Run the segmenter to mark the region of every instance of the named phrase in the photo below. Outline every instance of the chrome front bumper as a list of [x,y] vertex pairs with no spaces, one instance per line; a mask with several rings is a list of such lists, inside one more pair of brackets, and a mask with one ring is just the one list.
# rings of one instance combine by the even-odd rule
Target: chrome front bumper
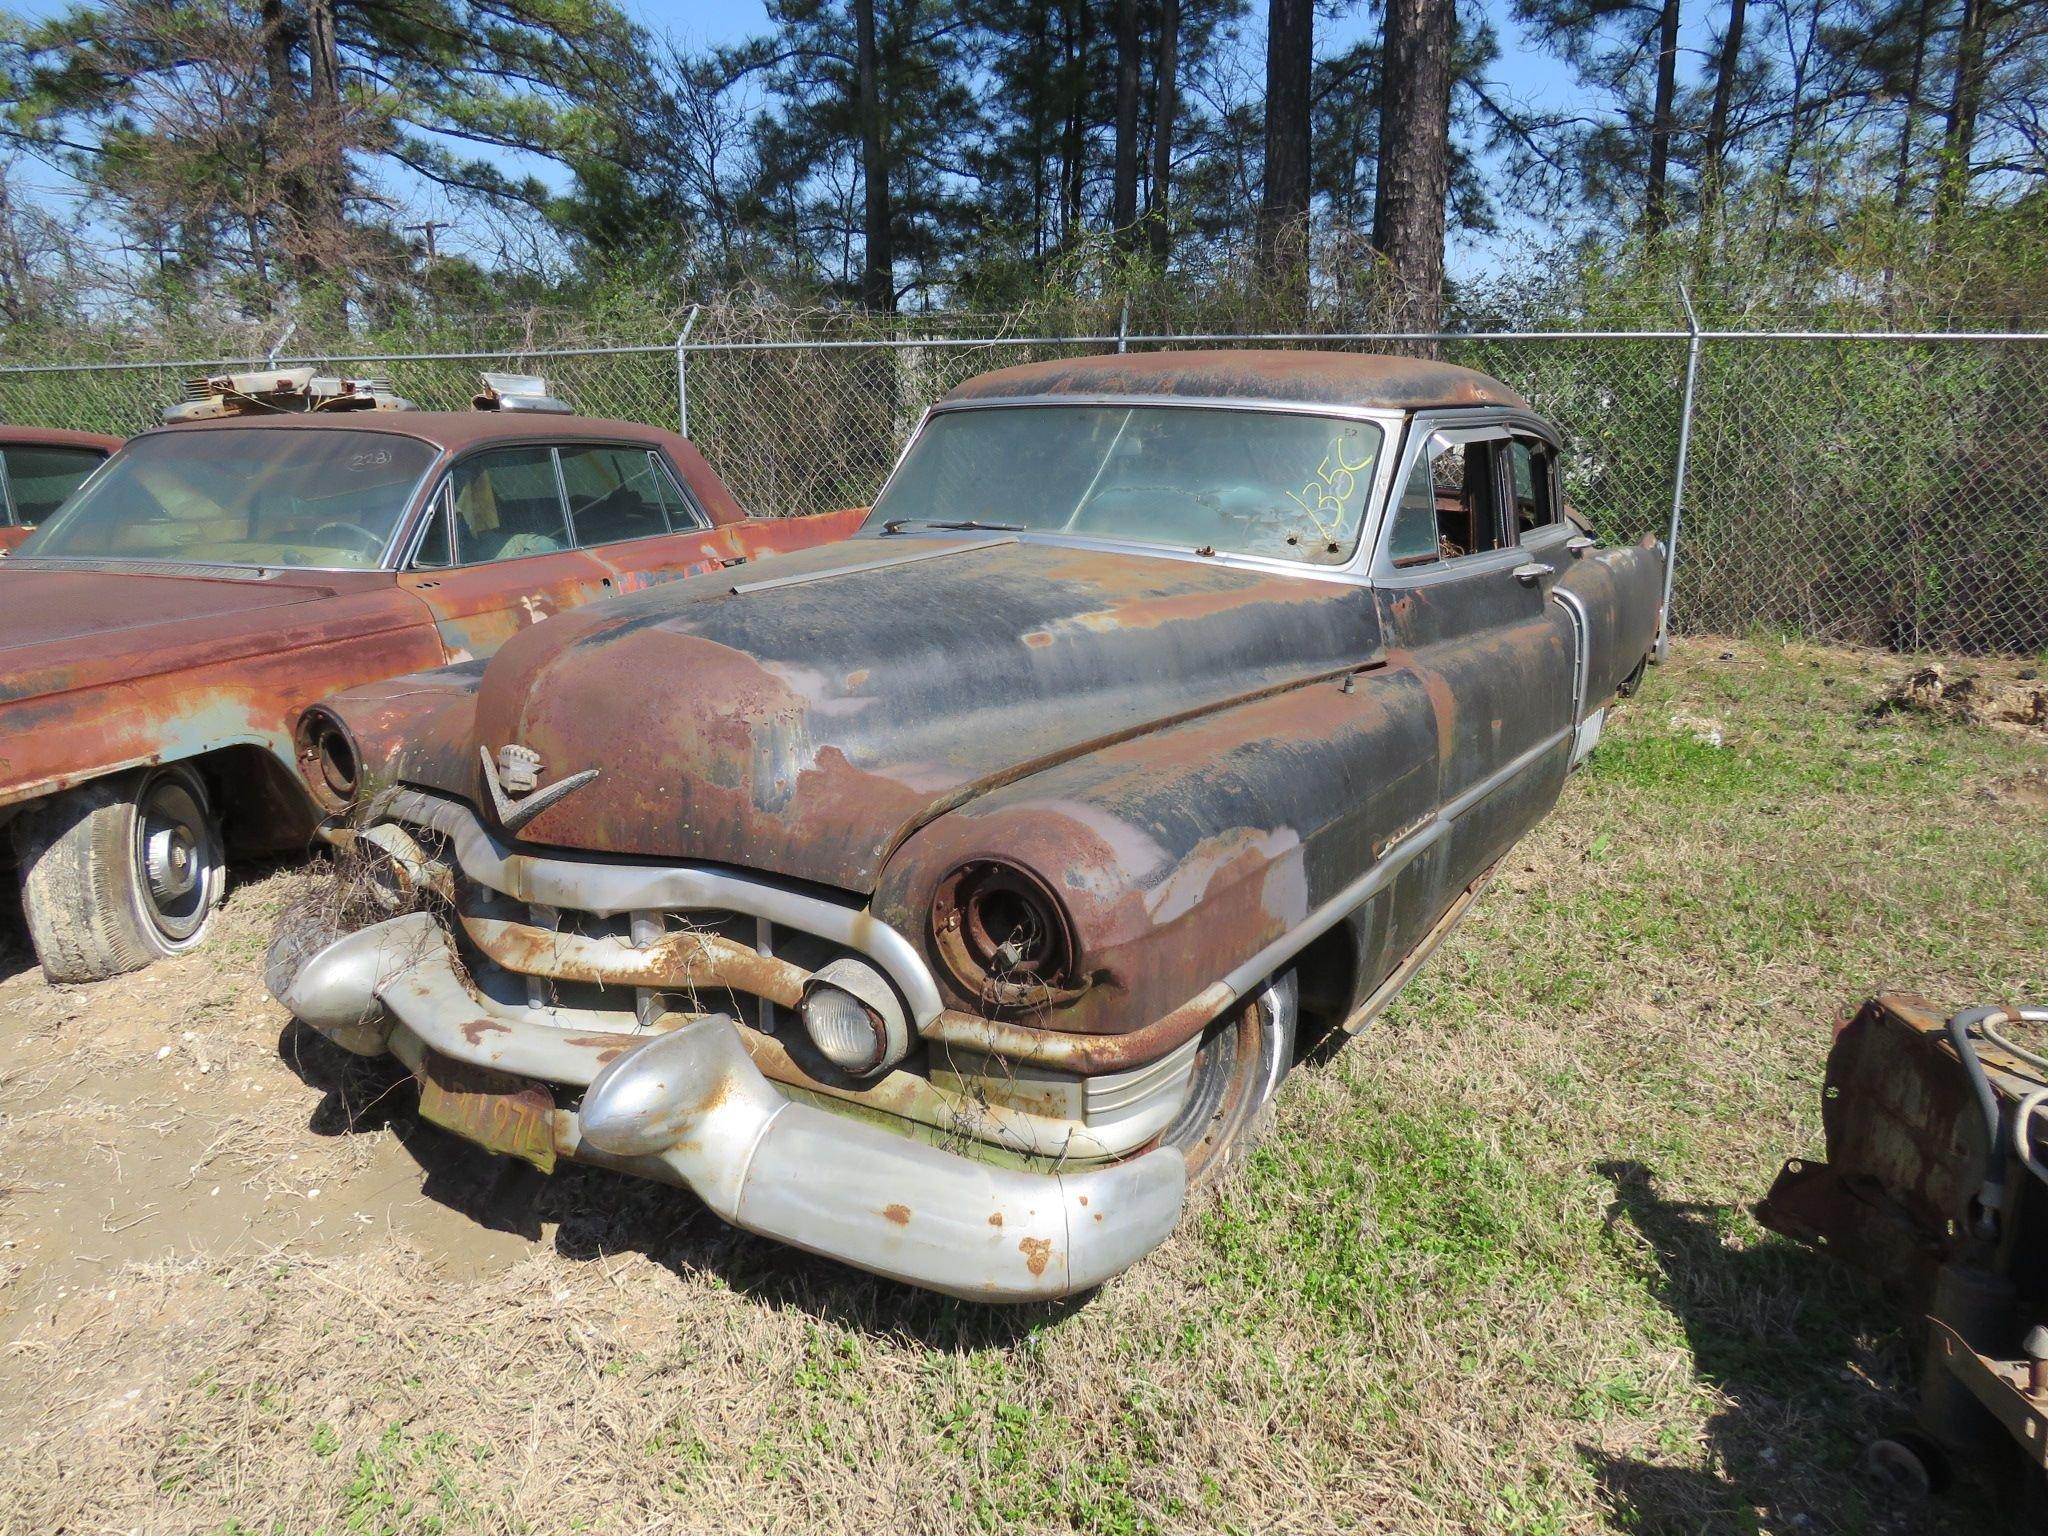
[[289,973],[275,953],[266,978],[273,994],[300,1019],[360,1055],[393,1051],[417,1071],[425,1050],[461,1063],[582,1091],[579,1109],[552,1111],[555,1148],[560,1155],[688,1187],[723,1219],[747,1230],[918,1286],[980,1301],[1041,1301],[1089,1289],[1125,1269],[1163,1242],[1178,1221],[1187,1181],[1180,1151],[1160,1146],[1124,1161],[1070,1172],[1035,1172],[986,1163],[787,1097],[755,1067],[731,1018],[704,1014],[660,1034],[570,1033],[478,997],[463,982],[448,937],[433,917],[416,913],[390,919],[327,944]]

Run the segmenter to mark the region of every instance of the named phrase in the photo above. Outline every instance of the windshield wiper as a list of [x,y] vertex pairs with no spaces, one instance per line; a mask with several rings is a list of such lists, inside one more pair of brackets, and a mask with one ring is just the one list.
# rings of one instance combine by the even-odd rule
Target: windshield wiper
[[912,525],[947,531],[984,531],[1017,532],[1026,531],[1024,525],[1001,522],[990,522],[973,519],[935,520],[908,518],[898,518],[886,521],[881,529],[884,534],[895,534]]

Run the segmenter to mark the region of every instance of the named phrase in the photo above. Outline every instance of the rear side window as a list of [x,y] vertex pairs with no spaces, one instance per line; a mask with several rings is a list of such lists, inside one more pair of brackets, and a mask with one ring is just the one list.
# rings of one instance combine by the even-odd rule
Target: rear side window
[[657,455],[646,449],[609,446],[561,447],[558,452],[576,544],[586,546],[640,538],[699,527],[702,523],[681,496]]
[[5,473],[15,521],[33,526],[44,521],[107,456],[102,450],[65,447],[20,446],[4,450]]
[[551,449],[543,446],[501,449],[479,454],[458,464],[450,476],[456,563],[469,565],[557,552],[571,546]]
[[1510,471],[1516,529],[1519,536],[1524,536],[1555,523],[1558,518],[1552,453],[1547,443],[1517,438],[1510,446]]
[[1503,444],[1495,441],[1448,443],[1433,439],[1423,456],[1418,457],[1395,505],[1387,541],[1388,559],[1397,568],[1420,566],[1500,548],[1502,541],[1496,502],[1496,459]]

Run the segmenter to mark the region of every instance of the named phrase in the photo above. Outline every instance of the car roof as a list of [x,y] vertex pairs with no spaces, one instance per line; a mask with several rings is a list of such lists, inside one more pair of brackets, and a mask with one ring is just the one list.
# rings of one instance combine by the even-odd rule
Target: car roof
[[1003,369],[970,378],[946,395],[940,404],[1064,395],[1166,397],[1243,402],[1409,410],[1485,406],[1529,408],[1522,396],[1491,376],[1459,366],[1411,357],[1321,350],[1211,349],[1147,352],[1055,360]]
[[119,447],[124,439],[112,435],[69,429],[0,424],[0,447],[82,447],[99,448],[110,452]]
[[355,410],[342,412],[295,412],[227,417],[155,427],[141,436],[176,435],[235,429],[278,431],[372,431],[408,436],[431,445],[445,455],[463,452],[481,445],[589,439],[603,441],[626,440],[661,449],[681,473],[715,524],[724,525],[747,515],[692,443],[673,431],[629,421],[545,412]]
[[683,441],[676,434],[638,423],[546,412],[359,410],[238,415],[154,427],[149,431],[184,433],[242,428],[303,431],[378,431],[414,437],[448,451],[458,451],[482,443],[568,437],[607,438],[625,437],[663,443]]

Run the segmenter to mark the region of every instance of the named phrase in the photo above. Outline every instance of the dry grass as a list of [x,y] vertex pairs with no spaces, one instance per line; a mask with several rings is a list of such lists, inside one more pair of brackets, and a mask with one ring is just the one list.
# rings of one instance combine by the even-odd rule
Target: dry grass
[[[1600,755],[1397,1007],[1331,1063],[1290,1079],[1272,1138],[1160,1254],[1079,1307],[1002,1313],[913,1294],[728,1231],[673,1192],[585,1171],[514,1183],[411,1118],[405,1093],[290,1029],[252,983],[264,929],[301,877],[282,876],[237,893],[224,950],[98,989],[55,993],[28,975],[0,984],[0,1024],[25,1045],[0,1088],[0,1223],[44,1222],[50,1184],[89,1179],[113,1109],[161,1125],[176,1154],[129,1173],[82,1247],[150,1202],[178,1221],[82,1285],[51,1255],[0,1259],[0,1531],[1213,1531],[1974,1530],[1987,1523],[1971,1499],[1919,1511],[1879,1508],[1854,1471],[1861,1443],[1902,1416],[1911,1361],[1902,1319],[1859,1283],[1760,1231],[1746,1212],[1787,1154],[1815,1150],[1826,1019],[1840,1002],[1891,985],[1957,1004],[2041,988],[2048,817],[2025,795],[2043,750],[2008,733],[1872,713],[1885,667],[1858,655],[1750,643],[1686,645],[1615,721]],[[70,1104],[76,1163],[53,1175],[50,1109]],[[225,1063],[199,1074],[185,1031]]]

